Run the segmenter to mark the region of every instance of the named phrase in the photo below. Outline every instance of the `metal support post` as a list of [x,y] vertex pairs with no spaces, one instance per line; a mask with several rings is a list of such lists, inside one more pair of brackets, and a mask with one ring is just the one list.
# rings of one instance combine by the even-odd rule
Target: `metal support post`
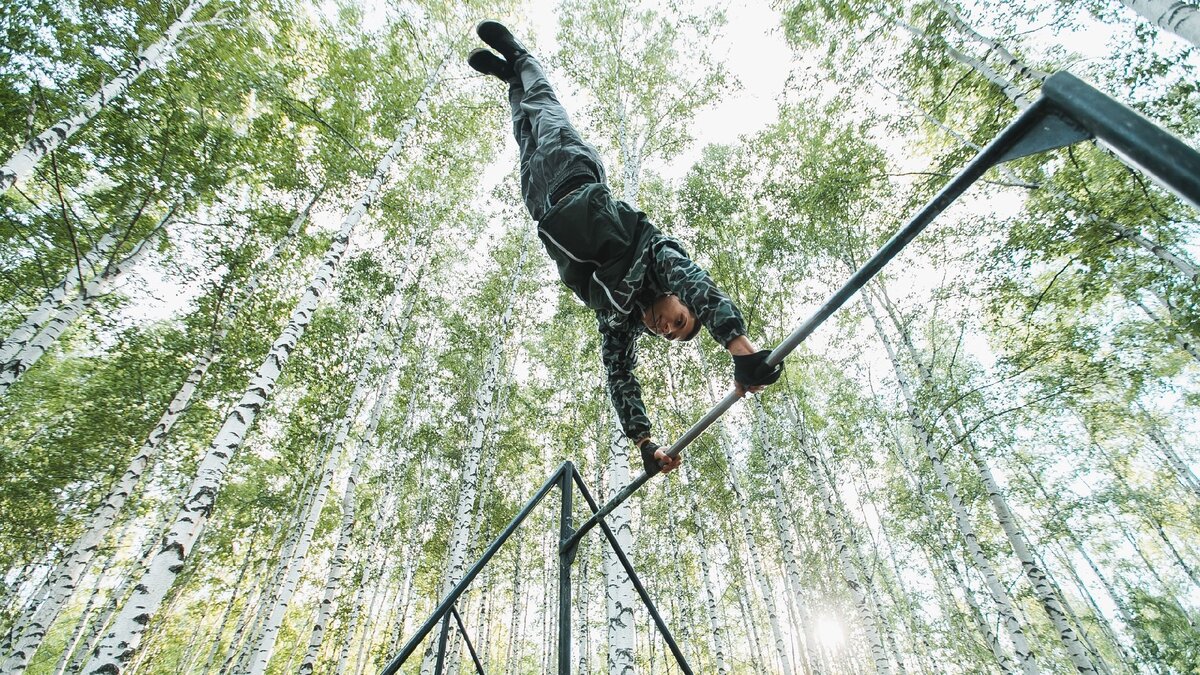
[[448,638],[450,613],[445,613],[442,620],[442,624],[438,643],[434,675],[443,675],[444,662]]
[[571,585],[571,568],[577,548],[573,546],[569,548],[562,547],[572,533],[572,499],[573,493],[572,476],[575,472],[573,464],[569,461],[564,463],[560,476],[561,507],[560,518],[559,583],[559,628],[558,667],[559,675],[570,675],[571,663],[571,606],[572,602]]
[[[674,656],[681,671],[685,675],[694,675],[683,654],[666,624],[640,580],[627,556],[621,547],[615,535],[604,520],[599,518],[598,523],[643,602],[668,647]],[[582,495],[593,512],[598,514],[598,505],[586,487],[577,471],[572,468],[572,476]],[[571,540],[563,543],[563,550]]]

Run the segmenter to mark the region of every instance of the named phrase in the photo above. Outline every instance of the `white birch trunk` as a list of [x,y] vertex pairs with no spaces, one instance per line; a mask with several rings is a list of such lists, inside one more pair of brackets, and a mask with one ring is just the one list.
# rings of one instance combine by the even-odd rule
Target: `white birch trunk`
[[1152,421],[1148,421],[1147,433],[1163,455],[1168,465],[1182,486],[1200,500],[1200,481],[1192,470],[1190,466],[1175,450]]
[[506,670],[506,675],[516,675],[518,666],[521,660],[523,637],[522,608],[525,604],[522,596],[522,555],[520,541],[514,550],[513,583],[513,598],[510,616],[508,654]]
[[1151,23],[1185,40],[1195,47],[1200,47],[1200,8],[1193,3],[1182,0],[1119,0],[1126,6]]
[[717,591],[713,576],[706,533],[710,526],[707,520],[706,512],[698,507],[695,493],[689,486],[687,470],[681,472],[681,479],[690,509],[697,520],[696,535],[702,575],[704,598],[710,629],[710,638],[714,661],[714,668],[718,675],[728,675],[730,671],[726,660],[728,651],[725,623],[720,611],[719,600],[720,595]]
[[372,540],[375,544],[376,553],[368,561],[369,565],[364,574],[364,581],[360,586],[365,591],[369,579],[374,579],[370,599],[356,598],[356,602],[364,603],[365,617],[363,622],[362,639],[357,642],[357,647],[353,662],[354,666],[350,671],[357,675],[363,672],[366,662],[369,648],[374,646],[379,625],[382,608],[390,606],[394,599],[391,595],[392,585],[386,582],[386,572],[390,563],[390,551],[378,553],[382,530],[382,520],[377,514],[377,521]]
[[749,580],[745,579],[747,583],[734,585],[737,591],[739,608],[747,634],[750,639],[752,662],[758,664],[760,668],[767,668],[766,660],[762,650],[761,642],[757,632],[757,624],[754,617],[749,589]]
[[[112,521],[110,519],[103,530],[96,532],[89,531],[68,553],[64,559],[48,576],[49,585],[45,599],[40,603],[30,603],[14,631],[17,636],[0,669],[3,674],[22,672],[37,649],[54,619],[66,602]],[[110,283],[140,261],[148,250],[149,237],[137,245],[126,258],[110,266],[98,277],[89,282],[88,289],[57,315],[26,349],[0,368],[0,398],[4,395],[12,384],[51,346],[56,338],[83,311],[85,298],[91,299],[106,289]],[[100,512],[104,512],[105,504],[101,504]]]
[[1145,314],[1155,322],[1164,333],[1171,337],[1176,344],[1196,360],[1200,362],[1200,346],[1193,343],[1184,336],[1181,331],[1175,330],[1162,318],[1135,295],[1131,298]]
[[[1026,92],[1005,78],[985,62],[964,53],[943,41],[939,46],[943,49],[955,60],[963,64],[1000,88],[1007,97],[1020,109],[1026,109],[1032,102],[1028,97]],[[896,25],[904,29],[922,41],[929,42],[930,38],[922,29],[897,18],[895,18]]]
[[638,145],[630,128],[630,124],[624,100],[619,92],[617,98],[618,132],[618,144],[624,185],[621,198],[636,209],[640,190],[640,163],[641,159]]
[[[360,588],[366,588],[368,578],[373,576],[375,581],[371,599],[368,605],[362,639],[358,643],[354,673],[360,675],[366,667],[370,648],[374,645],[384,607],[393,607],[402,589],[391,585],[389,572],[392,553],[391,547],[383,546],[382,537],[385,526],[393,523],[397,510],[397,491],[390,491],[385,499],[383,507],[375,512],[373,533],[371,539],[374,544],[373,557],[369,558],[367,570]],[[393,441],[385,462],[390,464],[390,468],[395,467],[406,461],[399,450],[411,437],[406,433]],[[417,397],[411,397],[400,429],[411,430],[416,407]],[[421,499],[414,522],[422,522],[426,499]],[[420,473],[417,477],[417,492],[421,492]],[[384,624],[384,635],[390,635],[389,626]],[[395,339],[400,340],[405,336],[398,332]],[[409,317],[409,310],[404,314]]]
[[[1200,575],[1187,560],[1192,556],[1185,557],[1178,549],[1170,539],[1164,527],[1164,523],[1160,515],[1148,509],[1139,501],[1135,499],[1132,503],[1133,508],[1149,528],[1155,532],[1165,550],[1173,560],[1188,577],[1193,584],[1200,588]],[[1129,484],[1120,468],[1105,448],[1092,437],[1091,444],[1101,455],[1125,495],[1133,495],[1137,492]],[[1084,423],[1085,428],[1091,436],[1093,430]],[[1147,566],[1152,568],[1152,564],[1146,559]]]
[[[890,579],[882,575],[885,592],[897,602],[897,612],[906,628],[919,643],[908,651],[917,664],[921,673],[935,670],[927,658],[936,651],[928,640],[928,631],[922,629],[919,615],[923,613],[912,603],[916,594],[910,590],[905,578],[911,578],[911,572],[903,571],[896,556],[896,548],[884,529],[880,538],[881,546],[872,541],[876,557],[882,557],[881,552],[885,553],[892,574]],[[857,474],[863,483],[854,489],[865,498],[859,503],[864,522],[882,522],[886,519],[876,500],[874,491],[870,490],[870,480],[862,464],[856,463]],[[892,642],[893,651],[896,655],[899,670],[904,668],[904,660],[901,656],[902,651],[895,642],[892,629],[888,625],[888,635]],[[873,517],[867,514],[866,505],[871,507]],[[946,597],[944,587],[938,590]],[[940,580],[935,580],[935,584],[941,584]]]
[[[776,652],[784,675],[792,675],[792,665],[787,642],[780,624],[777,611],[775,594],[759,553],[753,522],[750,516],[745,497],[737,478],[731,441],[726,426],[722,424],[719,427],[719,443],[726,459],[728,480],[735,497],[738,507],[737,513],[740,520],[747,545],[751,576],[758,570],[757,577],[775,644]],[[714,400],[718,398],[712,378],[708,378],[708,390]]]
[[151,242],[164,230],[167,223],[178,207],[178,202],[162,218],[151,234],[141,241],[121,260],[109,265],[98,275],[87,283],[82,291],[56,312],[52,318],[45,322],[41,331],[26,343],[16,345],[11,358],[0,365],[0,397],[4,396],[18,379],[51,348],[64,331],[71,326],[94,300],[110,291],[113,285],[148,255]]
[[81,672],[85,662],[99,641],[119,609],[121,602],[154,555],[156,543],[166,530],[165,526],[155,529],[147,539],[147,543],[137,557],[136,562],[109,596],[104,607],[93,622],[90,631],[68,664],[66,671],[73,674]]
[[352,610],[349,619],[349,628],[348,633],[339,651],[339,655],[334,675],[344,675],[348,668],[350,660],[350,654],[355,636],[362,604],[364,584],[359,584],[356,588],[354,597],[352,601]]
[[[236,628],[226,657],[220,669],[220,673],[243,673],[247,670],[256,642],[273,607],[274,599],[281,589],[288,571],[288,566],[301,539],[303,528],[303,518],[308,514],[319,491],[330,456],[327,448],[328,434],[318,440],[316,456],[323,459],[311,476],[306,476],[304,484],[299,492],[303,497],[295,501],[295,508],[287,520],[289,535],[282,543],[274,571],[269,580],[263,583],[251,610],[249,606],[244,610]],[[339,371],[336,376],[343,376]],[[264,558],[265,565],[269,558]]]
[[[606,585],[606,607],[608,644],[607,657],[609,675],[632,675],[635,671],[634,661],[635,643],[634,611],[637,601],[629,578],[609,545],[602,548]],[[607,481],[608,499],[612,498],[632,480],[629,469],[628,442],[618,424],[614,420],[609,443],[609,459],[607,467]],[[628,557],[633,555],[633,536],[631,522],[631,506],[627,500],[614,509],[606,519],[620,545]]]
[[983,576],[990,592],[999,609],[1014,648],[1020,669],[1027,675],[1040,672],[1030,646],[1016,617],[1012,603],[1007,591],[996,575],[991,563],[983,552],[973,525],[957,491],[951,482],[930,434],[914,408],[912,395],[907,381],[900,370],[893,348],[869,300],[863,297],[863,305],[874,323],[878,335],[894,367],[906,405],[910,422],[916,438],[928,458],[954,514],[956,523],[976,567]]
[[799,444],[808,466],[810,477],[815,485],[822,504],[826,526],[832,538],[839,559],[843,577],[853,598],[867,638],[874,663],[876,672],[886,675],[892,671],[880,634],[877,629],[867,595],[859,578],[858,572],[836,511],[834,496],[824,477],[824,473],[821,467],[822,461],[817,455],[817,451],[801,425]]
[[252,537],[251,542],[238,576],[230,593],[229,599],[221,616],[216,625],[216,633],[201,672],[207,673],[214,662],[220,649],[226,626],[239,600],[243,598],[243,585],[253,561],[256,540]]
[[[605,572],[608,650],[608,675],[633,675],[636,647],[636,632],[634,626],[635,593],[628,576],[608,545],[602,547],[602,559]],[[624,183],[622,196],[624,201],[636,208],[639,192],[640,163],[629,129],[628,116],[623,98],[619,91],[616,97],[618,121],[618,144]],[[633,478],[629,470],[629,454],[628,443],[618,422],[614,422],[614,429],[610,439],[606,481],[609,499],[626,487]],[[634,541],[631,525],[632,506],[626,501],[615,508],[606,519],[626,555],[632,558]]]
[[[416,587],[415,578],[419,557],[433,533],[432,528],[423,528],[421,538],[417,541],[412,542],[404,558],[404,570],[402,587],[404,596],[392,635],[391,644],[397,651],[400,646],[400,639],[406,631],[407,623],[410,614],[409,610],[413,607],[416,595]],[[427,516],[428,508],[428,501],[423,501],[418,522],[422,521]],[[423,484],[418,479],[418,485]]]
[[[1050,582],[1034,555],[1025,533],[1018,525],[986,460],[978,448],[963,431],[955,416],[947,415],[953,433],[963,446],[976,468],[997,518],[1039,601],[1055,629],[1074,666],[1082,673],[1095,673],[1096,669],[1085,647],[1069,623],[1065,610]],[[897,320],[904,344],[910,356],[917,365],[920,381],[927,388],[933,386],[931,370],[917,352],[908,335]],[[897,376],[903,382],[904,376],[894,354],[888,350]],[[910,410],[914,407],[908,383],[902,385]],[[882,328],[877,321],[876,325],[882,338]],[[870,308],[869,300],[864,299],[864,303]]]
[[[114,629],[105,637],[87,668],[92,673],[114,675],[122,670],[136,651],[146,628],[181,570],[197,538],[203,530],[232,456],[240,446],[259,412],[271,396],[289,356],[312,319],[312,315],[325,291],[331,284],[354,229],[378,194],[395,158],[402,152],[409,133],[416,124],[417,116],[413,115],[401,130],[390,149],[378,164],[367,187],[335,236],[318,271],[293,311],[288,324],[276,341],[239,402],[229,414],[201,462],[176,521],[142,581],[115,621]],[[426,112],[428,97],[439,80],[440,66],[430,77],[417,105],[417,112]]]
[[[1090,587],[1080,575],[1075,564],[1065,546],[1060,541],[1049,545],[1060,565],[1066,569],[1079,595],[1084,599],[1087,606],[1104,637],[1115,649],[1125,672],[1134,672],[1133,660],[1116,634],[1111,621],[1099,605]],[[1110,675],[1112,671],[1103,660],[1101,653],[1088,634],[1086,624],[1082,622],[1077,614],[1072,614],[1072,620],[1079,629],[1082,638],[1086,641],[1091,653],[1096,659],[1098,668]],[[1045,567],[1045,558],[1039,558],[1043,564]]]
[[782,555],[785,567],[793,592],[793,599],[799,612],[809,670],[815,675],[821,675],[821,659],[817,651],[812,619],[805,600],[801,595],[804,585],[795,552],[796,543],[792,534],[796,531],[791,512],[791,501],[784,491],[779,448],[773,446],[769,438],[767,420],[760,399],[755,399],[752,406],[755,414],[756,426],[767,461],[768,473],[771,480],[775,505],[775,522],[780,540]]
[[788,642],[784,635],[777,612],[775,593],[769,579],[769,574],[759,553],[756,541],[754,524],[748,509],[745,496],[736,478],[733,457],[728,440],[723,434],[720,442],[726,457],[729,483],[737,501],[738,514],[746,540],[750,566],[750,573],[757,576],[774,642],[777,657],[784,675],[791,675],[793,671],[788,648]]
[[1065,608],[1058,598],[1045,573],[1034,556],[1024,531],[1020,529],[987,463],[973,443],[969,443],[972,459],[975,464],[996,514],[997,518],[1022,566],[1044,610],[1054,626],[1076,669],[1082,673],[1095,673],[1096,669],[1086,649],[1068,622]]
[[[494,417],[497,390],[503,385],[500,371],[518,286],[523,276],[523,269],[528,246],[523,246],[507,293],[504,311],[493,329],[494,336],[479,384],[470,416],[471,427],[468,433],[468,444],[463,455],[460,479],[461,490],[458,496],[453,524],[448,543],[448,551],[445,575],[439,596],[444,598],[462,578],[467,567],[468,542],[476,498],[478,493],[482,454],[488,429]],[[436,659],[436,640],[430,640],[419,671],[424,675],[432,672]]]
[[[973,591],[951,553],[952,549],[940,528],[934,527],[932,531],[936,538],[933,556],[950,572],[964,598],[976,627],[1001,669],[1006,673],[1018,672],[1017,666],[1004,650],[997,635],[992,629],[976,599]],[[895,437],[895,456],[919,497],[926,517],[936,524],[942,519],[936,515],[923,479],[915,473],[902,452],[900,440]],[[937,575],[934,566],[930,562],[930,568]]]
[[[266,605],[260,608],[260,615],[247,646],[247,651],[239,660],[235,672],[258,675],[264,673],[274,651],[274,647],[291,599],[298,585],[302,568],[316,527],[333,481],[342,444],[334,440],[324,461],[322,474],[305,513],[305,518],[297,531],[297,535],[280,562],[278,582],[274,587]],[[353,397],[351,407],[347,414],[353,414]]]
[[975,40],[986,46],[988,54],[994,54],[998,56],[1003,66],[1011,68],[1016,71],[1018,75],[1030,78],[1040,82],[1048,77],[1049,73],[1031,67],[1010,51],[1001,43],[980,33],[962,19],[953,5],[945,0],[934,0],[937,7],[951,20],[951,24]]
[[[77,650],[89,626],[93,609],[102,596],[101,589],[105,580],[109,578],[113,567],[119,557],[116,550],[108,555],[97,575],[87,601],[76,622],[75,628],[65,645],[53,671],[55,675],[62,675],[71,661],[71,657]],[[115,541],[124,542],[132,525],[132,521],[127,521],[116,535]]]
[[1170,265],[1184,275],[1185,279],[1194,284],[1200,283],[1200,268],[1185,258],[1169,250],[1160,244],[1149,239],[1136,230],[1132,230],[1112,221],[1102,220],[1093,215],[1094,219],[1104,224],[1114,231],[1153,255],[1160,260]]
[[[74,543],[65,558],[52,573],[52,593],[24,625],[28,626],[12,656],[0,668],[0,674],[6,675],[21,671],[38,647],[47,629],[69,599],[95,552],[138,484],[144,472],[179,418],[188,408],[195,392],[204,377],[239,310],[240,302],[236,299],[227,305],[217,333],[210,341],[160,418],[124,472],[89,519],[83,535]],[[294,220],[288,232],[276,245],[264,262],[269,265],[279,255],[285,245],[299,233],[316,198]],[[261,276],[255,273],[239,296],[241,300],[252,297],[261,281]]]
[[[356,446],[355,454],[342,497],[341,507],[342,519],[338,536],[317,617],[312,627],[306,654],[298,669],[300,675],[308,675],[313,672],[325,633],[333,615],[334,605],[343,577],[355,521],[357,484],[364,463],[373,455],[376,448],[375,435],[385,407],[389,400],[392,380],[403,353],[395,343],[393,356],[383,380],[362,439]],[[386,329],[391,313],[390,307],[380,325],[380,334]],[[373,353],[364,364],[364,376],[369,373],[374,361]],[[398,303],[403,291],[399,291],[390,303],[392,308]],[[339,659],[343,670],[345,666],[343,660]],[[348,645],[344,650],[348,659]],[[402,327],[397,334],[404,332]]]
[[136,56],[133,63],[80,105],[78,112],[54,125],[29,141],[0,167],[0,192],[6,191],[17,182],[25,179],[39,162],[91,120],[107,105],[124,94],[133,82],[149,70],[161,67],[174,56],[181,34],[190,27],[196,14],[207,4],[209,0],[193,0],[167,30],[161,38]]
[[373,333],[367,355],[360,366],[346,410],[337,423],[324,474],[302,527],[300,537],[287,565],[287,575],[272,602],[271,612],[259,635],[248,670],[249,675],[262,675],[266,672],[288,608],[299,582],[307,554],[333,484],[339,461],[359,412],[369,394],[373,371],[379,346],[395,308],[395,300],[388,306]]
[[42,329],[59,307],[75,292],[79,285],[85,282],[85,276],[90,277],[94,269],[105,264],[118,240],[111,233],[107,233],[96,243],[95,247],[73,266],[62,280],[44,296],[37,307],[32,310],[18,327],[11,331],[0,346],[0,364],[7,363],[15,357]]

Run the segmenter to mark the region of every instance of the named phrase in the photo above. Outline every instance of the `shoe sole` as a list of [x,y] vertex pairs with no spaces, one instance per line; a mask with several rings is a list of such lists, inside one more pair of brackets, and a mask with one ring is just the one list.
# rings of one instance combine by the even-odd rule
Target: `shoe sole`
[[467,58],[468,65],[478,73],[495,76],[506,80],[513,75],[511,66],[501,57],[485,48],[478,48],[471,51]]
[[483,20],[477,24],[475,30],[478,37],[487,44],[504,56],[503,51],[498,44],[509,41],[516,47],[518,52],[528,53],[527,49],[512,33],[507,27],[495,20]]

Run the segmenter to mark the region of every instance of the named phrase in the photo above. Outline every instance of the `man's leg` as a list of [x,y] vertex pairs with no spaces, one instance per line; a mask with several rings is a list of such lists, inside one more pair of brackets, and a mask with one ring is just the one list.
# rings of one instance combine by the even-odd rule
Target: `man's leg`
[[[527,206],[534,220],[540,220],[550,208],[549,198],[557,188],[572,178],[587,176],[596,182],[605,182],[606,176],[602,162],[596,150],[581,138],[558,99],[539,62],[532,55],[524,54],[512,65],[520,81],[520,89],[515,84],[510,87],[510,104],[513,108],[514,132],[522,152],[522,187]],[[530,146],[528,154],[516,127],[518,107],[522,116],[522,134],[528,134]]]
[[544,212],[541,206],[544,196],[541,190],[534,190],[530,168],[531,160],[537,150],[537,144],[531,124],[521,104],[525,93],[518,78],[513,78],[509,83],[508,99],[510,104],[513,132],[519,151],[519,168],[521,192],[523,200],[532,217],[537,221]]

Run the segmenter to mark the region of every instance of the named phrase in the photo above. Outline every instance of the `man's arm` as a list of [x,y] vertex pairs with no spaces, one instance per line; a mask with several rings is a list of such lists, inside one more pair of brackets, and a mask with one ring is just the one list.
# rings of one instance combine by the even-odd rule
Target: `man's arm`
[[[654,246],[654,263],[651,273],[657,275],[658,284],[674,293],[696,316],[718,342],[728,350],[735,363],[735,388],[739,396],[758,391],[778,379],[778,372],[760,363],[766,357],[766,352],[761,353],[747,337],[742,315],[729,297],[719,289],[706,271],[694,263],[673,240],[659,241]],[[742,376],[738,376],[739,370],[746,370]],[[775,374],[767,375],[768,370]]]
[[640,328],[630,329],[624,326],[615,326],[604,313],[597,311],[598,328],[601,335],[601,357],[607,376],[607,390],[626,437],[637,440],[649,437],[651,426],[641,395],[640,385],[634,373],[637,363],[637,340]]

